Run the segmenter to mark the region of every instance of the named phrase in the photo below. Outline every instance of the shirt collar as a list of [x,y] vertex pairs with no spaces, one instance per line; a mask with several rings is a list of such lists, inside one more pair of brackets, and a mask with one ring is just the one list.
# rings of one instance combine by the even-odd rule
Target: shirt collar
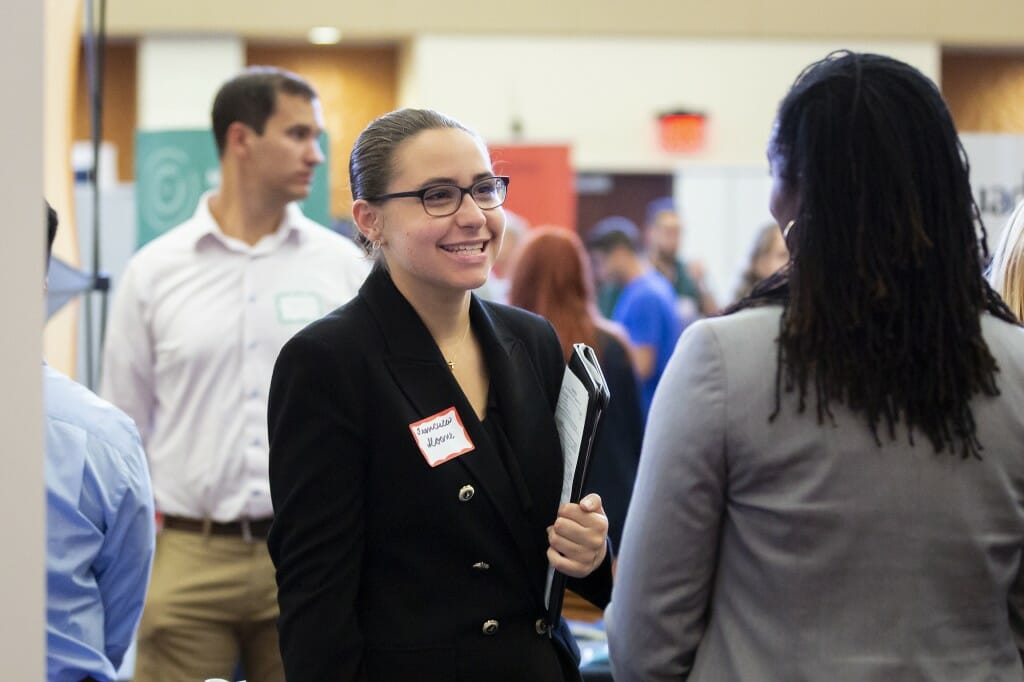
[[307,237],[304,214],[295,202],[289,203],[285,208],[282,222],[274,232],[265,236],[258,242],[251,246],[237,239],[225,235],[209,210],[209,200],[216,191],[211,189],[202,195],[192,219],[194,247],[198,250],[203,244],[213,240],[230,250],[256,254],[273,251],[292,238],[298,243],[302,243]]

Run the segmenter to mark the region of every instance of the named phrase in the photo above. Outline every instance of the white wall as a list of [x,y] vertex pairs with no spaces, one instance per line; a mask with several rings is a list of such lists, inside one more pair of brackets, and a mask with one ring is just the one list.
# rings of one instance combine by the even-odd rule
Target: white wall
[[[413,39],[408,48],[400,84],[399,105],[432,107],[456,117],[495,143],[512,139],[512,121],[520,119],[525,140],[568,142],[574,146],[574,166],[583,171],[671,171],[683,161],[695,159],[720,163],[762,162],[765,143],[777,104],[802,68],[837,48],[848,47],[855,50],[881,52],[913,64],[935,80],[940,74],[940,50],[937,44],[921,42],[837,43],[813,41],[566,38],[558,37],[476,37],[429,35]],[[657,144],[657,113],[679,108],[704,111],[708,116],[709,136],[705,152],[688,158],[661,152]]]
[[4,606],[0,623],[0,658],[4,680],[44,680],[44,496],[41,375],[44,243],[42,122],[43,118],[43,4],[35,0],[5,0],[0,11],[0,90],[10,95],[9,105],[4,107],[0,131],[0,203],[4,210],[4,245],[0,276],[0,307],[4,312],[4,332],[0,336],[0,384],[0,431],[3,435],[3,474],[0,478],[0,543],[5,557],[0,570],[0,603]]

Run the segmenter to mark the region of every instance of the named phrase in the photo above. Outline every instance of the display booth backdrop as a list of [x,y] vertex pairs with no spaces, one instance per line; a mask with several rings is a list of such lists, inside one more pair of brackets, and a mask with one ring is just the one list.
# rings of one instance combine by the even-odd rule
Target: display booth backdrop
[[[219,162],[211,130],[192,129],[188,130],[155,130],[137,131],[136,139],[137,246],[141,246],[192,216],[203,193],[218,186],[220,181]],[[326,133],[322,133],[320,143],[325,160],[314,172],[310,194],[300,205],[309,218],[324,225],[330,225],[328,162],[329,147]]]

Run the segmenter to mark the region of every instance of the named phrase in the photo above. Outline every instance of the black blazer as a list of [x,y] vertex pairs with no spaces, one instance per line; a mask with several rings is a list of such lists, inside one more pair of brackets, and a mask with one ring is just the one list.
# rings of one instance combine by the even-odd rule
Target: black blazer
[[[565,365],[551,324],[530,313],[472,298],[470,316],[490,371],[490,389],[500,408],[508,439],[509,464],[489,439],[420,318],[379,266],[373,271],[354,300],[301,331],[285,345],[275,366],[269,401],[270,483],[276,518],[267,544],[278,572],[280,643],[289,682],[344,680],[506,680],[577,679],[575,648],[563,620],[553,628],[554,639],[538,631],[537,622],[543,615],[548,525],[555,521],[563,468],[553,414]],[[431,469],[410,432],[410,424],[455,406],[477,449]],[[569,586],[601,607],[606,604],[611,588],[610,558],[594,574]]]

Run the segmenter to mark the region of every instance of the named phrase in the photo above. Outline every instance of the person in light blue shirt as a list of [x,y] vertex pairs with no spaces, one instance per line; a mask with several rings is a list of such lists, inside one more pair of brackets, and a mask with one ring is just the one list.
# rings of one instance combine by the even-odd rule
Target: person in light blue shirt
[[634,347],[634,360],[640,384],[641,404],[645,419],[658,382],[672,353],[683,326],[677,310],[674,291],[670,282],[647,262],[639,253],[640,244],[639,231],[634,222],[620,216],[612,216],[597,223],[592,229],[587,240],[587,246],[592,255],[598,278],[622,288],[612,311],[612,319],[624,326]]
[[[155,543],[154,507],[149,472],[136,426],[124,413],[44,363],[43,367],[47,548],[47,682],[113,681],[133,637],[140,617],[150,573]],[[48,242],[51,248],[58,222],[55,212],[48,206]]]

